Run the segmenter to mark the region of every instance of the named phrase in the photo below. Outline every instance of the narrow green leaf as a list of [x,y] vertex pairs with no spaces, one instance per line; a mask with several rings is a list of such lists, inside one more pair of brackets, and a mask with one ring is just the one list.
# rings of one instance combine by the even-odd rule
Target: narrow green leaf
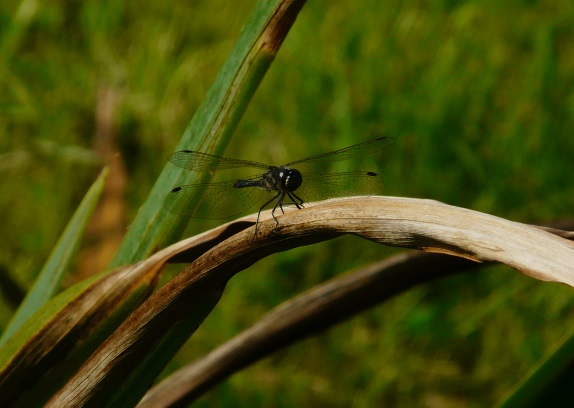
[[25,321],[54,296],[58,289],[62,278],[77,252],[84,232],[100,198],[109,170],[104,168],[97,179],[90,188],[68,224],[31,289],[9,323],[0,340],[0,345],[5,344],[8,339],[23,325]]
[[572,377],[572,362],[574,354],[574,336],[569,335],[549,356],[530,372],[516,388],[509,393],[505,399],[499,402],[498,407],[503,408],[533,407],[548,406],[568,406],[572,399],[570,394],[573,382]]
[[[202,104],[196,112],[179,144],[177,149],[192,149],[214,154],[222,153],[252,97],[267,71],[286,35],[305,1],[301,0],[261,0],[257,6]],[[180,236],[189,219],[171,213],[163,208],[163,201],[168,192],[175,186],[196,180],[197,175],[168,164],[160,175],[146,201],[140,209],[109,268],[139,261],[158,249],[175,242]]]

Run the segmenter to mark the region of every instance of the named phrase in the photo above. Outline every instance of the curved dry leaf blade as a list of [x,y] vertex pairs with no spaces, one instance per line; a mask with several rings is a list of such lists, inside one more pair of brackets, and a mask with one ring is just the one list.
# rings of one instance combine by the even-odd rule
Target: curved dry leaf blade
[[[139,404],[138,408],[162,407],[189,404],[217,384],[241,369],[288,345],[320,332],[420,283],[454,274],[471,270],[484,265],[464,259],[440,254],[412,252],[398,255],[322,284],[280,305],[251,327],[220,346],[208,354],[174,373],[150,390]],[[563,230],[574,228],[574,222],[563,222],[553,228],[532,225],[561,237],[570,237],[571,232]],[[568,361],[567,357],[561,356],[561,361]],[[524,387],[532,392],[534,387]]]
[[[50,402],[49,406],[92,404],[109,407],[114,404],[131,403],[153,380],[173,355],[202,322],[216,302],[228,280],[235,274],[267,255],[300,246],[307,245],[349,233],[384,244],[447,253],[474,260],[502,262],[538,279],[574,284],[574,273],[571,269],[574,259],[574,247],[571,242],[535,228],[477,212],[450,206],[433,201],[387,197],[353,197],[323,202],[301,210],[291,211],[280,217],[278,230],[273,220],[261,222],[257,239],[253,237],[254,229],[250,228],[232,236],[200,257],[188,268],[153,295],[119,328]],[[116,384],[115,388],[104,385]]]

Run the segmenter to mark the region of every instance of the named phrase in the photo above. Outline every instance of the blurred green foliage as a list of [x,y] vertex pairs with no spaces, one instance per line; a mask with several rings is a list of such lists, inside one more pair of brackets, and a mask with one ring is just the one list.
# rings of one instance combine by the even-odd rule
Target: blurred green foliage
[[[315,0],[305,6],[256,96],[227,151],[227,156],[279,163],[357,143],[382,133],[397,139],[375,168],[383,175],[388,195],[430,198],[523,222],[539,222],[572,217],[574,160],[574,3],[567,0],[464,1],[460,0],[357,1]],[[114,114],[119,150],[127,166],[129,182],[126,193],[129,218],[133,217],[225,59],[256,1],[129,2],[5,0],[0,5],[0,267],[26,289],[32,282],[103,161],[95,152],[96,113],[102,88],[115,90],[120,101]],[[240,373],[204,397],[197,406],[356,406],[487,406],[496,401],[568,333],[574,318],[571,288],[532,280],[506,268],[493,268],[424,285],[322,335],[280,353]],[[275,255],[233,279],[218,307],[169,369],[205,353],[244,328],[275,305],[302,290],[349,269],[395,252],[374,244],[346,236],[332,242]],[[1,322],[6,323],[11,309],[4,301],[0,307]],[[193,221],[190,234],[215,224]]]

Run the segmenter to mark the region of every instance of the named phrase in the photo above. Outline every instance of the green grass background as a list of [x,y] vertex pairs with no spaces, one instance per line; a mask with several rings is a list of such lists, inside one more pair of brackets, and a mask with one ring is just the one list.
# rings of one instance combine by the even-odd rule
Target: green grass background
[[[568,0],[444,1],[314,0],[304,8],[244,117],[226,154],[233,157],[280,163],[357,143],[383,133],[396,138],[395,144],[384,152],[384,161],[372,165],[384,176],[386,195],[430,198],[527,223],[572,217],[574,160],[574,3]],[[120,148],[128,170],[127,215],[132,218],[216,75],[256,1],[125,2],[5,0],[0,7],[0,264],[24,289],[28,288],[100,167],[93,146],[98,89],[112,88],[122,96],[116,115]],[[572,330],[574,307],[571,288],[536,281],[499,266],[421,286],[326,333],[284,351],[240,373],[206,395],[196,405],[204,407],[255,406],[355,406],[489,406],[500,398]],[[398,251],[347,236],[331,242],[276,255],[262,261],[233,279],[219,305],[169,369],[196,358],[251,324],[272,307],[307,288],[362,264]],[[6,302],[0,302],[0,324],[5,325],[12,311]],[[217,224],[191,221],[189,234]]]

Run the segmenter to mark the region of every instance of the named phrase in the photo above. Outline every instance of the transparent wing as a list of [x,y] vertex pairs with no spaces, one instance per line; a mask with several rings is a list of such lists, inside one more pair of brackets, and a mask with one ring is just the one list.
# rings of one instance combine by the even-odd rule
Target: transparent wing
[[202,172],[206,171],[211,172],[232,168],[247,167],[263,169],[268,170],[269,166],[265,164],[253,161],[226,158],[190,150],[184,150],[172,153],[168,158],[170,162],[180,167],[198,172]]
[[379,138],[334,151],[312,156],[285,164],[285,166],[290,166],[309,161],[334,162],[350,159],[356,157],[362,157],[377,152],[394,143],[394,139],[389,137],[379,137]]
[[197,184],[186,185],[173,189],[166,197],[164,203],[164,207],[171,212],[196,218],[213,219],[222,219],[231,217],[244,212],[250,208],[264,196],[273,197],[264,190],[256,187],[238,188],[233,188],[233,182],[221,182],[219,183]]
[[305,202],[321,201],[329,198],[359,195],[376,195],[381,193],[383,185],[383,181],[377,173],[362,171],[349,172],[322,174],[303,174],[303,181],[300,187],[294,193],[298,196]]

